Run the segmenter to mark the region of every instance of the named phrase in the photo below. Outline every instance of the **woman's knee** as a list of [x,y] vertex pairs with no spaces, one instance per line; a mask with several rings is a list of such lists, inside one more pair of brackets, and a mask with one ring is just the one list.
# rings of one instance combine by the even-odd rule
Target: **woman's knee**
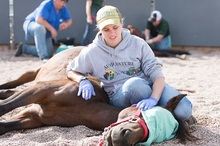
[[[192,104],[187,97],[184,97],[179,103],[174,111],[174,113],[179,119],[184,121],[185,120],[189,118],[189,117],[192,113]],[[170,99],[175,96],[181,94],[179,91],[172,87],[167,84],[166,83],[162,94],[158,104],[160,106],[165,106]]]
[[175,113],[176,117],[183,121],[187,120],[192,114],[192,104],[187,97],[184,97],[179,103],[175,110],[174,111],[174,115]]
[[137,93],[143,93],[141,92],[148,93],[150,92],[151,95],[152,90],[147,81],[138,77],[133,77],[126,81],[122,87],[122,90],[125,91],[129,91]]
[[149,97],[151,95],[152,91],[151,87],[150,86],[146,80],[136,77],[134,77],[126,81],[122,87],[122,92],[124,97],[128,100],[129,100],[130,104],[136,104],[143,99],[145,99]]

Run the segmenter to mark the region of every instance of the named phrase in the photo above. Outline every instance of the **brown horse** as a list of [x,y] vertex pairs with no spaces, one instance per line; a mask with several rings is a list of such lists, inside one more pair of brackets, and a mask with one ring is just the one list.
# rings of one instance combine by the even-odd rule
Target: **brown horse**
[[[78,88],[78,83],[75,82],[68,79],[66,73],[66,67],[69,61],[78,55],[83,47],[74,47],[74,48],[66,50],[56,55],[40,68],[34,71],[30,71],[25,73],[17,79],[13,81],[0,85],[0,112],[1,116],[11,111],[16,108],[32,104],[16,115],[6,120],[0,122],[0,135],[13,130],[18,130],[36,128],[44,126],[63,126],[67,127],[79,125],[84,125],[92,129],[102,130],[117,120],[118,113],[122,110],[108,104],[108,97],[99,84],[98,80],[93,77],[89,77],[89,78],[94,86],[96,94],[91,100],[85,100],[77,96]],[[19,92],[11,88],[33,81],[33,84]],[[1,89],[11,89],[13,90],[2,90]]]
[[[117,122],[114,123],[107,127],[103,134],[103,141],[99,145],[108,146],[133,146],[140,142],[144,142],[140,145],[149,145],[154,142],[160,142],[171,139],[175,134],[179,138],[181,143],[185,143],[187,140],[194,141],[198,139],[189,132],[189,126],[187,123],[175,118],[172,114],[179,102],[187,94],[181,94],[174,97],[169,100],[167,104],[163,109],[160,107],[156,107],[148,110],[148,114],[152,111],[153,114],[147,117],[148,121],[140,114],[143,114],[143,110],[141,113],[134,107],[129,107],[121,111],[118,118]],[[156,111],[156,108],[161,109]],[[162,129],[165,129],[164,134]],[[163,121],[160,124],[159,121]],[[176,126],[178,122],[179,126]],[[160,130],[158,132],[155,130]]]

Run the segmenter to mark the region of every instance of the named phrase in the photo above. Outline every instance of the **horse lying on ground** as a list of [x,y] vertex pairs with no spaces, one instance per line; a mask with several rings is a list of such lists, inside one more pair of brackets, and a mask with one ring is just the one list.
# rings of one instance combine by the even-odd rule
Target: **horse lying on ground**
[[[89,100],[85,100],[82,98],[77,96],[78,88],[78,83],[77,83],[66,78],[66,67],[69,61],[78,55],[83,47],[74,47],[74,48],[63,51],[52,58],[45,64],[37,70],[27,72],[19,77],[18,79],[0,85],[1,92],[0,93],[0,114],[1,116],[11,111],[16,108],[32,104],[19,113],[5,120],[0,122],[0,135],[10,131],[36,128],[44,126],[58,126],[71,127],[79,125],[84,125],[92,129],[104,131],[104,128],[117,121],[118,115],[121,109],[115,107],[108,104],[108,96],[101,87],[97,79],[93,77],[88,77],[94,86],[96,94],[94,97]],[[141,140],[135,137],[143,133],[143,130],[139,129],[138,133],[133,135],[129,130],[125,130],[125,134],[130,137],[134,137],[131,144],[136,143]],[[27,83],[33,81],[33,84],[20,91],[13,89],[18,86]],[[123,113],[130,109],[132,115],[135,108],[129,108],[124,110],[120,114],[119,118],[123,118]],[[109,137],[117,131],[112,128]],[[182,131],[184,135],[188,136],[187,131]],[[113,138],[107,140],[109,141]]]
[[114,123],[107,127],[103,134],[103,139],[100,143],[101,146],[125,146],[143,145],[147,146],[154,142],[160,142],[171,139],[176,135],[180,140],[181,143],[185,143],[187,139],[188,140],[192,141],[199,140],[189,132],[189,125],[185,122],[178,119],[173,116],[173,112],[179,102],[187,94],[181,94],[174,97],[169,100],[167,104],[164,108],[158,106],[153,108],[146,111],[142,111],[138,110],[134,106],[126,108],[120,112],[117,122]]
[[[53,57],[45,64],[40,68],[34,71],[29,71],[22,75],[17,79],[13,81],[0,85],[0,117],[16,108],[28,105],[33,104],[16,115],[15,115],[10,118],[0,122],[0,135],[13,130],[18,130],[36,128],[44,126],[60,126],[71,127],[79,125],[84,125],[92,129],[102,130],[117,120],[118,113],[122,110],[108,104],[108,96],[101,87],[97,79],[93,77],[89,77],[94,87],[96,94],[94,97],[89,100],[85,100],[81,97],[77,97],[78,87],[78,83],[67,79],[66,68],[68,62],[78,55],[82,48],[83,47],[75,47],[72,49],[68,49],[59,53]],[[32,85],[20,91],[15,90],[13,88],[31,81],[33,81]],[[1,90],[3,89],[12,89],[14,90]]]
[[[171,50],[159,50],[153,49],[153,51],[155,55],[155,56],[162,57],[174,57],[184,60],[186,59],[186,55],[190,55],[190,53],[186,51],[175,50],[169,49]],[[139,29],[132,25],[128,25],[127,27],[130,31],[130,33],[139,37],[145,40],[145,36]]]

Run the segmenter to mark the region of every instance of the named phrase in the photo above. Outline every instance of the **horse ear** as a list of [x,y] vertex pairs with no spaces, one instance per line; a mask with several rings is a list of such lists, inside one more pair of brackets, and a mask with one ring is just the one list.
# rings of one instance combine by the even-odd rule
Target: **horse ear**
[[180,94],[178,95],[173,97],[169,100],[167,104],[164,108],[165,108],[171,112],[172,114],[173,112],[177,106],[178,104],[182,99],[182,98],[186,96],[188,94]]

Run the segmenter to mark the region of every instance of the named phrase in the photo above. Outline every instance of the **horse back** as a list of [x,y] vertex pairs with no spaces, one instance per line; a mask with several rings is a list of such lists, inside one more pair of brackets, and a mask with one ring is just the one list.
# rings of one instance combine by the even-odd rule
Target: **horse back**
[[80,52],[83,48],[82,46],[77,46],[79,47],[74,47],[63,51],[55,55],[46,63],[42,66],[38,74],[35,79],[35,81],[42,81],[59,80],[66,79],[67,75],[66,72],[66,68],[69,62],[77,56],[78,56]]

